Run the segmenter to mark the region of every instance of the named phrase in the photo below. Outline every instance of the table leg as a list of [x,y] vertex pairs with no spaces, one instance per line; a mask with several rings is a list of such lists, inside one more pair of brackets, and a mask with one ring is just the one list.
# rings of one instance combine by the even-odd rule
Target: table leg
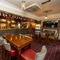
[[18,50],[17,56],[17,60],[22,60],[20,58],[21,50]]

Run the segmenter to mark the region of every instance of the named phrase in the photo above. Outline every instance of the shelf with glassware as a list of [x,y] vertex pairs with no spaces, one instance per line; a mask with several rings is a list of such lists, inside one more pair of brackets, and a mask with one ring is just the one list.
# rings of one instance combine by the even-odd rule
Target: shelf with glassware
[[17,29],[21,29],[19,30],[24,29],[28,29],[29,28],[29,24],[25,25],[27,24],[23,22],[23,23],[16,22],[15,20],[10,20],[4,19],[0,19],[0,30],[10,30],[14,29],[12,30]]
[[31,23],[29,22],[22,22],[21,24],[21,28],[31,28]]
[[[17,15],[7,12],[3,11],[0,11],[0,30],[3,29],[28,29],[32,27],[33,28],[35,28],[35,24],[31,22],[35,21],[36,20],[26,17],[24,17]],[[30,22],[32,23],[30,25],[29,21]],[[25,23],[26,22],[27,22],[29,23]],[[3,19],[4,19],[4,20],[3,21]],[[13,22],[13,20],[14,20],[14,21]],[[22,23],[22,24],[21,25],[21,23]]]
[[11,28],[16,28],[16,21],[15,20],[11,20],[11,26],[10,24]]
[[35,34],[39,34],[41,29],[41,25],[40,24],[36,24],[35,30]]
[[0,29],[5,29],[16,28],[16,22],[13,20],[1,19],[0,20]]
[[4,29],[7,28],[6,23],[7,25],[6,19],[0,19],[0,29]]

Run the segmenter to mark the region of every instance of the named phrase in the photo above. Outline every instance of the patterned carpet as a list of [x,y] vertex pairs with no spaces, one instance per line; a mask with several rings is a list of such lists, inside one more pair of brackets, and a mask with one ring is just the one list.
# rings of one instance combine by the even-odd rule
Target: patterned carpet
[[[45,60],[60,60],[60,41],[57,41],[55,45],[53,45],[53,42],[48,42],[51,44],[47,44],[40,42],[36,42],[36,41],[32,43],[32,49],[37,52],[40,52],[43,45],[45,45],[47,48],[47,53],[44,59]],[[1,58],[1,54],[0,56],[0,60],[3,60]],[[1,47],[0,49],[0,54],[1,52]]]
[[1,52],[2,50],[0,46],[0,60],[3,60],[1,56]]
[[43,45],[45,45],[47,48],[47,53],[44,59],[45,60],[60,60],[60,40],[59,42],[58,40],[54,46],[53,42],[48,42],[51,44],[47,44],[40,42],[40,43],[35,41],[34,43],[33,41],[32,48],[33,50],[37,52],[40,52]]

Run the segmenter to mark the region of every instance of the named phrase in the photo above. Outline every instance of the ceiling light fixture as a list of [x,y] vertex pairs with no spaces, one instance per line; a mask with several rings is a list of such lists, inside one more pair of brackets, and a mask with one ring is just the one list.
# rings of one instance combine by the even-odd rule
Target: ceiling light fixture
[[51,12],[53,10],[47,10],[42,12],[46,13],[45,18],[46,19],[48,19],[47,13]]
[[45,14],[45,19],[49,18],[47,16],[48,11],[45,11],[46,15]]
[[21,9],[24,10],[25,10],[25,6],[26,4],[24,0],[21,2]]
[[47,19],[48,18],[46,14],[45,19]]

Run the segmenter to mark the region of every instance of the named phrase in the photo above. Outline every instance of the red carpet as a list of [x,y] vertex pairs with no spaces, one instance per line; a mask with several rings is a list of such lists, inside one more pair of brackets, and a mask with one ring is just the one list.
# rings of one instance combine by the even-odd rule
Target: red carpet
[[[47,53],[44,59],[45,60],[60,60],[60,41],[57,41],[55,45],[54,46],[52,41],[51,43],[49,42],[51,44],[45,44],[41,42],[40,43],[35,41],[35,42],[32,43],[32,49],[37,52],[40,52],[43,45],[45,45],[47,48]],[[2,60],[1,55],[0,56],[0,60]],[[1,47],[0,49],[0,54],[1,52]]]
[[41,41],[41,43],[37,42],[33,42],[32,45],[32,49],[37,52],[39,52],[41,49],[43,45],[45,45],[47,48],[47,53],[44,59],[45,60],[60,60],[60,41],[57,41],[55,45],[54,46],[52,41],[51,43],[49,42],[51,44],[43,44]]
[[0,60],[3,60],[1,56],[1,52],[2,50],[0,46]]

